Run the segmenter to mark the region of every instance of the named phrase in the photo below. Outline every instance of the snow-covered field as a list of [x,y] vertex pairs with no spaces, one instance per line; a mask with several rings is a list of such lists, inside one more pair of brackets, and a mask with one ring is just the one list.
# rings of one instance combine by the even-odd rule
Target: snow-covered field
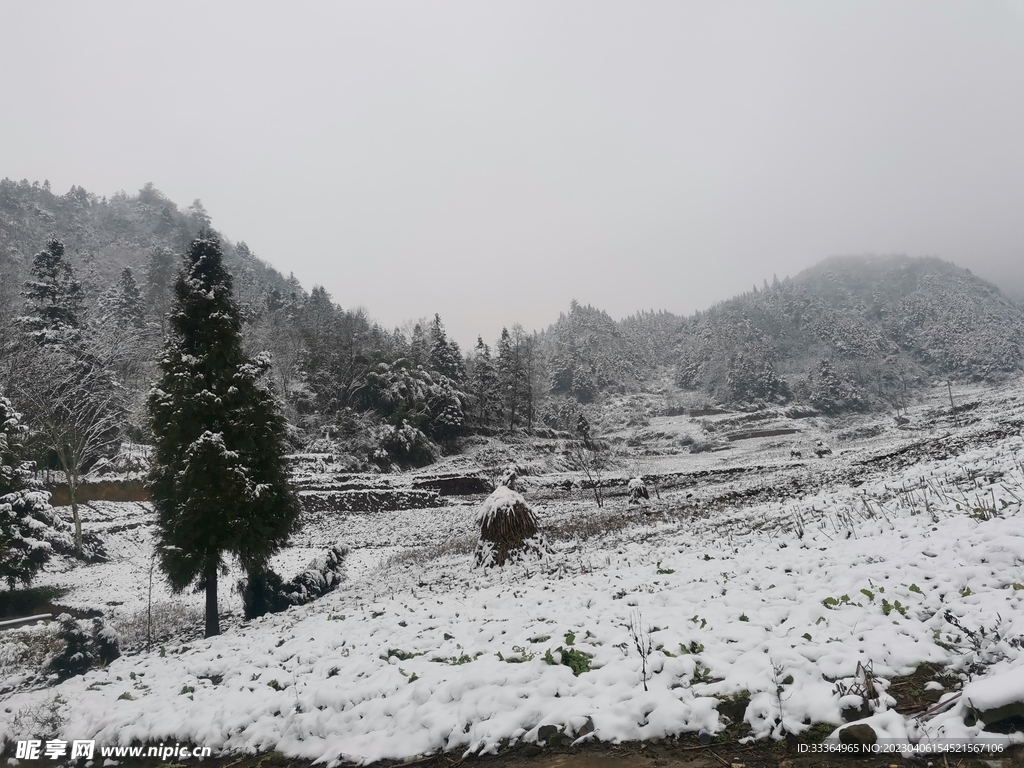
[[[476,506],[464,501],[426,510],[317,517],[275,564],[287,576],[338,539],[352,548],[348,580],[339,590],[311,604],[251,622],[229,621],[222,637],[165,644],[165,652],[134,653],[60,685],[10,693],[0,708],[0,740],[39,736],[12,731],[15,718],[59,697],[63,737],[112,744],[178,741],[230,751],[277,751],[293,756],[356,763],[409,758],[438,751],[492,752],[509,743],[539,741],[542,726],[552,725],[571,737],[632,741],[730,725],[719,705],[749,695],[744,717],[753,738],[799,734],[817,723],[841,724],[843,707],[861,702],[845,691],[872,680],[878,694],[872,719],[879,734],[916,741],[943,737],[978,739],[988,736],[971,711],[1024,698],[1024,514],[1023,387],[969,393],[978,402],[957,426],[936,415],[940,399],[918,405],[920,429],[860,437],[848,430],[883,420],[844,423],[850,437],[833,456],[794,463],[776,439],[746,440],[730,452],[658,460],[676,470],[770,464],[776,468],[738,478],[733,487],[765,486],[755,503],[710,501],[706,489],[688,486],[668,491],[646,511],[628,511],[619,497],[602,513],[583,494],[563,503],[545,502],[537,516],[553,530],[583,516],[613,515],[619,522],[603,534],[553,539],[553,556],[487,572],[473,567],[472,536]],[[97,503],[93,511],[107,516],[114,562],[49,573],[40,583],[76,584],[67,601],[122,610],[139,609],[148,600],[149,526],[123,527],[146,517],[143,509]],[[922,661],[949,668],[967,687],[940,679],[950,705],[921,718],[898,713],[885,690],[892,677],[911,673]],[[225,611],[238,611],[238,598],[223,589]],[[543,485],[545,478],[528,478],[523,495]],[[782,479],[807,479],[795,494]]]

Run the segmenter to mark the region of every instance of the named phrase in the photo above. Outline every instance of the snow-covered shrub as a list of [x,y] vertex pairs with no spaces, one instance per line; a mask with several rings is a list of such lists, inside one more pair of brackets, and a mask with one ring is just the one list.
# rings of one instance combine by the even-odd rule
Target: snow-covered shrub
[[326,594],[338,586],[344,578],[345,562],[348,552],[348,548],[337,543],[321,557],[311,562],[306,569],[287,583],[271,569],[252,574],[238,582],[238,590],[242,597],[246,620],[270,613],[280,612],[293,605],[303,605]]
[[19,709],[12,719],[10,733],[31,735],[33,738],[44,739],[54,738],[58,736],[67,720],[66,711],[68,700],[58,694],[50,699],[46,699]]
[[93,640],[97,657],[101,665],[106,665],[120,657],[120,636],[111,624],[100,619],[93,619]]
[[112,456],[99,459],[90,469],[90,475],[96,477],[111,475],[124,477],[131,475],[141,476],[148,472],[150,465],[151,446],[134,442],[127,443],[122,441],[119,445],[117,451]]
[[63,644],[57,635],[57,626],[51,622],[45,623],[39,622],[34,624],[0,632],[0,696],[26,683],[32,683],[36,681],[41,670],[45,670],[48,660],[63,648]]
[[337,543],[321,557],[311,562],[303,572],[284,585],[283,590],[291,605],[299,605],[307,603],[329,592],[338,586],[344,578],[345,563],[348,553],[348,548]]
[[326,424],[318,424],[307,430],[306,439],[302,445],[302,454],[323,454],[329,457],[331,467],[322,467],[323,471],[342,472],[364,472],[380,469],[370,461],[374,453],[379,446],[379,441],[374,437],[374,432],[380,422],[379,416],[371,411],[361,412],[349,407],[339,410],[334,416],[333,422]]
[[710,452],[721,446],[721,442],[708,435],[707,436],[695,438],[687,444],[690,454],[696,454]]
[[116,631],[104,621],[98,618],[90,620],[77,620],[68,614],[62,614],[57,619],[59,626],[57,637],[63,644],[62,649],[52,656],[45,665],[48,671],[62,680],[84,673],[94,666],[107,664],[120,656],[120,639]]
[[431,464],[437,460],[439,452],[436,447],[422,431],[403,420],[400,425],[381,424],[370,433],[376,444],[371,455],[370,460],[382,469],[390,469],[393,464],[402,467],[419,467]]
[[380,363],[363,375],[356,389],[358,406],[364,410],[372,410],[393,426],[400,427],[407,424],[438,441],[447,442],[464,432],[466,397],[454,380],[438,370],[426,370],[406,358],[390,363]]
[[11,589],[19,582],[28,584],[54,551],[68,551],[73,549],[73,541],[69,527],[53,510],[49,502],[49,495],[33,480],[31,463],[22,462],[22,440],[27,431],[9,400],[0,395],[0,581],[6,581]]
[[834,368],[830,361],[821,359],[816,370],[809,378],[809,399],[814,406],[826,414],[832,414],[852,410],[857,411],[866,409],[870,402],[867,393]]
[[237,586],[243,601],[244,615],[246,619],[252,619],[270,613],[276,613],[284,610],[289,606],[283,595],[283,580],[281,576],[269,567],[267,570],[250,573],[247,578],[240,579]]
[[535,418],[536,422],[545,425],[552,430],[561,431],[575,431],[579,416],[581,412],[581,404],[576,398],[554,392],[538,403]]
[[322,428],[316,438],[305,445],[304,453],[330,453],[338,471],[353,472],[384,471],[429,465],[437,460],[440,450],[421,427],[423,422],[416,415],[402,411],[409,419],[393,414],[387,422],[375,411],[357,411],[348,407],[337,414],[336,423]]
[[504,564],[519,559],[528,552],[544,552],[549,548],[539,531],[536,517],[521,494],[501,484],[483,503],[477,522],[480,527],[480,538],[475,555],[477,565],[487,567]]

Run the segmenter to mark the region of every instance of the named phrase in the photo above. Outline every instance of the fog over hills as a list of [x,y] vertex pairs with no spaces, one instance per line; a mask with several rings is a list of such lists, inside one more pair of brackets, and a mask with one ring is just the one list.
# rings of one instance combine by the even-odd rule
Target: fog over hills
[[[437,306],[435,320],[410,318],[403,330],[381,327],[368,309],[338,307],[321,287],[303,287],[254,255],[243,242],[224,241],[226,258],[246,320],[245,332],[249,348],[272,350],[277,384],[302,441],[313,439],[351,409],[398,421],[416,411],[429,435],[429,407],[410,403],[394,411],[365,394],[368,375],[381,387],[397,386],[397,364],[451,379],[461,399],[462,429],[541,424],[570,428],[577,409],[599,401],[604,394],[644,389],[656,377],[668,375],[680,389],[703,393],[719,402],[747,403],[802,402],[832,412],[901,406],[907,389],[936,379],[987,380],[1021,370],[1022,309],[989,281],[940,259],[903,256],[833,256],[794,276],[770,281],[686,317],[663,311],[643,311],[619,320],[566,294],[568,310],[544,329],[525,329],[509,316],[507,338],[485,339],[465,350],[445,333],[443,318],[457,308]],[[198,199],[183,210],[150,184],[134,195],[119,193],[107,198],[77,187],[58,195],[43,183],[0,181],[0,268],[3,279],[0,309],[8,339],[23,308],[20,294],[35,255],[52,236],[61,238],[84,289],[86,311],[94,327],[110,321],[103,308],[117,292],[124,268],[130,268],[145,300],[142,310],[151,328],[161,328],[179,256],[191,238],[214,222]],[[136,348],[150,363],[158,355],[160,333],[145,336]],[[515,384],[501,384],[494,364]]]

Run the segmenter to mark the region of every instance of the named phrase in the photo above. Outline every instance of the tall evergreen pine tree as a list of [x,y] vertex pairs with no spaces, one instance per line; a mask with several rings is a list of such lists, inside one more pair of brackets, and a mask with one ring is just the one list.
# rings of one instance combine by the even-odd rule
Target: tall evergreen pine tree
[[113,286],[101,300],[101,305],[104,310],[104,321],[115,323],[118,328],[124,330],[141,328],[144,324],[144,306],[141,292],[130,267],[125,267],[122,271],[119,281]]
[[497,376],[489,346],[483,342],[482,337],[478,336],[473,363],[472,387],[477,417],[477,426],[488,426],[492,421],[498,407]]
[[453,340],[448,339],[440,315],[436,313],[430,327],[430,335],[431,343],[428,361],[429,368],[442,374],[458,386],[463,384],[466,376],[465,365],[458,344]]
[[31,269],[31,279],[27,282],[24,294],[30,315],[20,319],[33,339],[42,345],[73,345],[80,341],[84,292],[72,266],[65,258],[65,247],[60,239],[51,239],[47,244],[47,248],[35,255]]
[[523,392],[523,370],[520,358],[520,341],[518,334],[514,339],[507,329],[503,327],[497,347],[497,362],[496,366],[499,385],[501,392],[501,404],[510,431],[514,428],[517,421],[518,409],[521,403]]
[[223,266],[221,246],[215,234],[205,230],[190,244],[183,269],[175,285],[175,297],[170,319],[171,331],[160,366],[161,378],[148,397],[155,443],[150,483],[158,519],[158,558],[174,589],[180,591],[193,584],[206,592],[206,636],[218,634],[217,581],[227,556],[235,556],[248,573],[264,571],[270,556],[284,544],[296,527],[300,504],[287,482],[284,449],[285,422],[275,398],[260,380],[270,364],[266,354],[249,360],[242,349],[239,308],[232,296],[232,279]]

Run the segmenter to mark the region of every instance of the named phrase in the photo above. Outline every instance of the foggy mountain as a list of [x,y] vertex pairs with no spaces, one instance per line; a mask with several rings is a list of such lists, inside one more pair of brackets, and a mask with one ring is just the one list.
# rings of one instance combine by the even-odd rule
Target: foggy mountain
[[[359,309],[342,310],[321,287],[308,292],[253,255],[243,242],[224,241],[225,258],[243,314],[247,347],[272,351],[275,388],[284,401],[295,447],[340,446],[360,467],[375,460],[383,466],[428,463],[466,434],[543,426],[571,430],[579,413],[600,406],[607,395],[655,389],[664,380],[717,401],[750,407],[797,402],[828,413],[904,406],[917,387],[949,378],[959,381],[994,380],[1022,369],[1023,308],[976,275],[933,257],[833,257],[793,277],[774,281],[684,318],[668,312],[641,312],[617,322],[602,310],[575,302],[547,329],[533,334],[510,322],[501,338],[464,350],[447,337],[440,314],[404,332],[382,328]],[[52,236],[64,241],[68,259],[84,289],[86,314],[96,334],[113,322],[108,310],[129,267],[136,276],[147,326],[133,345],[138,373],[130,387],[134,401],[140,403],[161,346],[161,328],[180,254],[199,230],[212,222],[199,200],[183,211],[150,184],[134,195],[119,193],[105,199],[78,187],[58,196],[44,183],[0,181],[0,344],[15,343],[14,319],[25,312],[22,292],[34,258]]]
[[[0,300],[4,309],[8,308],[28,273],[33,255],[44,247],[47,239],[55,237],[62,240],[90,301],[95,302],[103,291],[115,282],[124,267],[131,267],[139,280],[160,261],[159,251],[181,254],[201,228],[210,226],[211,219],[198,199],[183,211],[149,183],[134,196],[119,192],[107,198],[74,186],[65,194],[54,194],[48,182],[16,182],[5,178],[0,183],[0,274],[3,278]],[[251,254],[245,244],[225,242],[225,258],[236,279],[236,291],[243,302],[268,289],[288,290],[287,281],[281,274]],[[150,279],[166,282],[174,276],[171,270],[160,278],[151,273]]]
[[678,340],[669,362],[675,365],[678,384],[685,388],[701,388],[726,401],[804,401],[830,411],[866,408],[873,404],[899,405],[908,390],[932,379],[991,380],[1021,369],[1024,310],[989,283],[956,266],[935,258],[887,257],[832,257],[790,279],[773,282],[681,321]]

